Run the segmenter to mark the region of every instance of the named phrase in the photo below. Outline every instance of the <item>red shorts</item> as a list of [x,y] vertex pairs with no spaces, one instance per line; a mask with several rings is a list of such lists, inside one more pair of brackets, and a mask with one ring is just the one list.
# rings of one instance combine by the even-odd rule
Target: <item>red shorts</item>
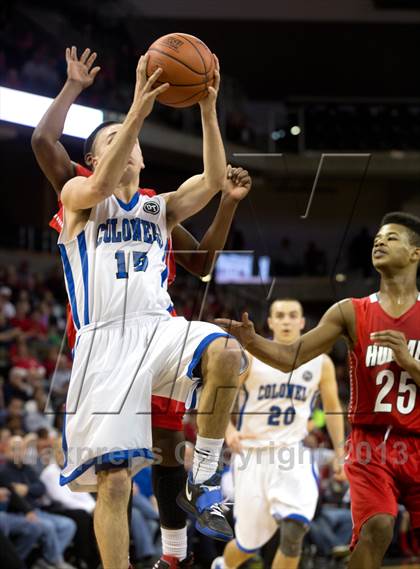
[[356,545],[363,524],[371,517],[378,514],[389,514],[396,517],[398,509],[398,503],[404,505],[410,515],[412,527],[420,527],[420,437],[396,434],[391,431],[386,441],[384,441],[385,431],[354,426],[348,442],[348,448],[345,469],[350,485],[351,506],[353,522],[353,534],[351,548]]
[[185,406],[184,402],[178,401],[164,397],[152,395],[152,415],[151,419],[153,428],[161,428],[176,431],[183,431],[183,417],[185,413]]

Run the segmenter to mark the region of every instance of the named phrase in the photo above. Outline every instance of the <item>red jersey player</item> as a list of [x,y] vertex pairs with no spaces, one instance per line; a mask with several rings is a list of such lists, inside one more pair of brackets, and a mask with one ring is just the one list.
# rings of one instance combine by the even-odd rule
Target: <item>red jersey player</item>
[[391,541],[398,503],[403,504],[409,512],[413,528],[420,528],[420,406],[418,401],[420,382],[420,299],[416,281],[420,255],[420,218],[404,213],[396,212],[385,215],[375,239],[372,254],[373,265],[381,275],[380,291],[362,299],[346,299],[334,305],[325,313],[317,327],[307,333],[293,346],[278,345],[257,335],[246,313],[240,322],[221,320],[217,321],[239,339],[249,352],[267,364],[287,372],[322,353],[329,351],[341,336],[348,341],[351,384],[351,399],[349,409],[349,418],[352,428],[345,468],[350,484],[353,529],[352,552],[348,569],[378,569]]
[[[176,505],[175,498],[184,485],[185,473],[182,465],[176,460],[175,450],[183,438],[182,416],[185,408],[183,402],[154,397],[152,401],[153,446],[162,450],[162,464],[153,466],[154,489],[158,502],[162,527],[163,557],[156,566],[160,569],[191,566],[191,558],[185,559],[187,543],[185,515]],[[76,48],[66,49],[67,71],[67,82],[48,110],[35,130],[32,139],[32,146],[40,167],[53,186],[59,200],[62,187],[71,178],[77,175],[88,176],[92,173],[89,169],[72,162],[66,150],[59,140],[63,132],[64,124],[69,109],[81,92],[93,83],[100,68],[92,66],[97,56],[87,48],[78,59]],[[175,260],[191,273],[200,276],[206,276],[211,270],[216,252],[224,248],[237,205],[249,193],[251,182],[247,172],[240,168],[229,169],[230,179],[220,201],[220,205],[214,220],[199,244],[185,228],[179,225],[172,231],[172,240],[176,255],[170,250],[167,260],[169,270],[168,281],[170,285],[175,277]],[[62,226],[62,210],[61,207],[49,224],[59,232]],[[74,341],[74,328],[70,313],[67,329],[70,347]],[[154,190],[140,189],[142,193],[154,194]],[[85,145],[87,152],[91,149]]]

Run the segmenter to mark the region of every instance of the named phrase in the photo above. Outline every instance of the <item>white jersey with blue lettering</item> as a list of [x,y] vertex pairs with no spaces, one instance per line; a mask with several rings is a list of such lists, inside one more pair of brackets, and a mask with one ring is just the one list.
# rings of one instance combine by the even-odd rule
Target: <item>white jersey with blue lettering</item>
[[[254,357],[250,365],[249,374],[241,389],[239,397],[239,406],[240,412],[237,427],[244,436],[241,444],[246,448],[275,447],[285,445],[291,445],[303,440],[307,433],[307,422],[310,417],[319,392],[319,384],[325,356],[321,355],[316,358],[304,364],[290,373],[284,373],[267,365]],[[245,437],[250,434],[249,440]]]
[[130,317],[139,316],[167,315],[172,305],[167,289],[168,270],[165,261],[166,249],[168,237],[166,222],[166,204],[164,198],[157,196],[151,198],[136,192],[127,205],[113,194],[92,208],[89,219],[84,229],[74,239],[68,239],[64,209],[64,223],[58,242],[63,264],[67,291],[71,307],[73,319],[77,330],[93,324],[99,325]]

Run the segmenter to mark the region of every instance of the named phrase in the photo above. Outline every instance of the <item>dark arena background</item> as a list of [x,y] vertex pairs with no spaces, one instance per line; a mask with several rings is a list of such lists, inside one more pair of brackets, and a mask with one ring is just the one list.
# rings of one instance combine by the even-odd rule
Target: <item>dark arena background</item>
[[[8,492],[1,483],[1,471],[10,459],[11,440],[20,440],[38,483],[62,428],[62,411],[71,370],[71,353],[65,341],[66,294],[56,232],[48,226],[57,209],[57,196],[38,166],[31,148],[32,131],[66,80],[65,47],[96,50],[101,69],[93,85],[81,93],[60,140],[74,162],[83,163],[83,139],[103,120],[122,121],[131,104],[137,60],[158,37],[175,31],[194,35],[203,40],[220,59],[221,77],[218,112],[228,163],[248,169],[254,185],[237,210],[224,252],[219,253],[213,273],[198,279],[179,267],[170,294],[179,315],[210,322],[219,317],[239,319],[246,309],[260,333],[269,337],[266,319],[270,303],[277,298],[297,298],[304,306],[307,330],[313,327],[328,306],[345,297],[363,297],[377,290],[379,280],[370,262],[373,238],[384,213],[397,210],[420,215],[420,0],[261,0],[198,1],[194,0],[44,1],[3,0],[0,10],[0,139],[1,179],[0,273],[0,568],[43,568],[40,542],[21,558],[16,536],[1,524],[8,507]],[[334,481],[331,463],[333,453],[322,408],[318,402],[305,443],[312,448],[320,469],[320,497],[315,517],[304,543],[300,569],[346,568],[352,531],[348,483]],[[198,105],[183,110],[156,104],[139,136],[146,166],[141,176],[141,185],[162,192],[175,191],[184,180],[202,171],[202,138]],[[401,504],[384,567],[420,567],[420,544],[412,529],[408,512]],[[135,567],[151,567],[160,554],[159,520],[147,474],[138,484],[152,511],[140,510],[136,519],[151,546],[143,555],[132,538],[131,549]],[[95,551],[90,506],[77,536],[64,551],[66,562],[81,569],[97,569],[100,559],[80,552]],[[209,568],[216,557],[222,555],[224,544],[202,537],[191,524],[188,535],[197,568]],[[343,413],[349,404],[350,390],[344,341],[332,350]],[[216,213],[219,197],[184,225],[200,240]],[[243,567],[270,567],[279,538],[278,534]],[[41,488],[31,502],[35,508],[60,512],[60,498]],[[186,439],[195,443],[194,413],[184,417]]]

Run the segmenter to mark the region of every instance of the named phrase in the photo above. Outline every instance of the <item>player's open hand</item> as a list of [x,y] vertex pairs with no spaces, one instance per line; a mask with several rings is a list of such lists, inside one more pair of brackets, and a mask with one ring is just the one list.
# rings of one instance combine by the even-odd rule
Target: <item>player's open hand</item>
[[154,85],[158,79],[162,72],[162,68],[157,68],[152,75],[148,79],[146,71],[149,55],[145,54],[140,57],[137,67],[136,76],[136,84],[132,107],[133,111],[143,119],[147,117],[151,112],[157,96],[164,92],[170,87],[169,83],[162,84],[154,88]]
[[242,321],[240,322],[234,320],[228,319],[216,319],[215,323],[221,327],[230,334],[237,338],[241,344],[245,347],[252,342],[255,338],[256,334],[253,322],[249,319],[248,314],[246,311],[242,316]]
[[224,195],[236,202],[243,200],[249,192],[252,186],[252,180],[247,170],[240,167],[233,167],[228,164],[227,171],[227,180],[223,192]]
[[217,98],[220,86],[220,65],[217,57],[214,53],[213,56],[215,61],[214,80],[213,86],[209,86],[207,90],[208,92],[207,96],[199,102],[202,111],[208,111],[216,108],[216,104]]
[[390,348],[393,352],[394,359],[401,368],[408,370],[413,363],[414,360],[409,351],[407,345],[407,340],[404,334],[401,332],[393,330],[384,330],[382,331],[374,332],[369,336],[375,345]]
[[80,86],[81,89],[85,89],[93,84],[96,77],[100,70],[100,67],[98,66],[92,68],[97,56],[96,52],[93,52],[87,47],[78,59],[77,49],[74,45],[70,48],[66,48],[67,76],[69,82],[73,82]]

